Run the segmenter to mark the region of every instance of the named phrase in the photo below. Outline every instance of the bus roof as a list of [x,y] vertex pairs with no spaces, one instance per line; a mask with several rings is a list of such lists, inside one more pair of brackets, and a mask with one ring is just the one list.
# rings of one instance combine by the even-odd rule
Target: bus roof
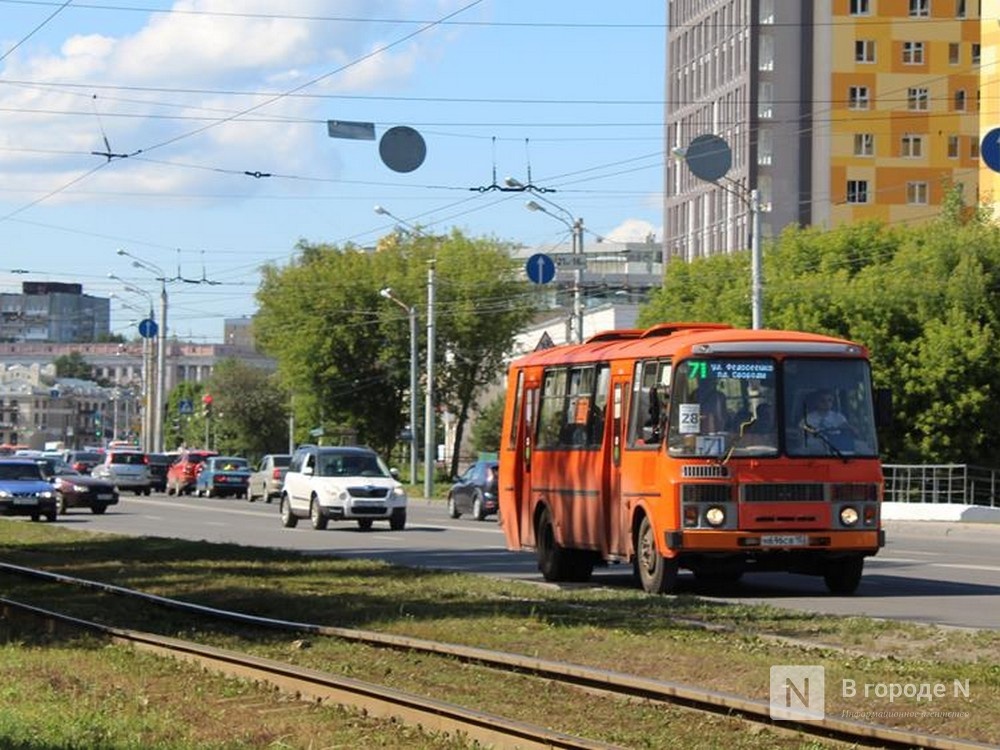
[[719,354],[753,356],[762,356],[772,353],[831,355],[866,357],[868,352],[864,347],[848,340],[825,335],[799,331],[760,329],[740,329],[717,323],[660,323],[646,329],[625,329],[601,332],[580,344],[569,344],[531,352],[515,360],[513,364],[519,366],[562,364],[600,360],[671,356],[679,352],[695,351],[701,354]]

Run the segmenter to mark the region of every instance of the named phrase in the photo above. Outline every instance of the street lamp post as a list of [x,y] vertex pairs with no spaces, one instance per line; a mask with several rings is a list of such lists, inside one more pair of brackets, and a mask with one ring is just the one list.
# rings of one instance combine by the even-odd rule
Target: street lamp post
[[[149,338],[142,335],[143,387],[142,444],[143,452],[154,452],[154,432],[156,405],[154,399],[154,390],[155,374],[153,364],[153,353]],[[152,295],[147,291],[131,284],[111,272],[108,277],[122,284],[125,290],[145,297],[149,303],[147,319],[155,322],[155,316]],[[144,311],[132,305],[122,302],[128,307],[140,313]]]
[[584,241],[583,237],[584,225],[582,218],[575,218],[565,209],[547,198],[541,198],[566,215],[564,217],[555,213],[533,200],[529,201],[525,204],[528,210],[542,212],[565,224],[571,231],[572,244],[571,245],[574,268],[573,327],[577,343],[582,343],[584,339],[583,328],[582,272],[584,261]]
[[384,288],[379,291],[381,296],[393,302],[406,311],[409,319],[410,335],[410,475],[410,484],[415,486],[417,482],[418,448],[418,399],[418,328],[416,306],[409,306],[393,295],[391,288]]
[[433,487],[436,452],[435,448],[434,419],[435,309],[435,262],[432,258],[428,263],[427,290],[427,377],[425,407],[425,457],[425,466],[424,489],[426,499],[431,499],[433,495]]
[[157,279],[161,284],[160,302],[161,312],[158,334],[157,365],[157,377],[155,407],[155,422],[153,427],[154,447],[154,452],[163,452],[163,429],[165,406],[165,379],[166,371],[165,358],[167,325],[168,295],[166,289],[166,276],[162,269],[129,253],[123,249],[119,249],[116,254],[132,258],[132,265],[155,274]]

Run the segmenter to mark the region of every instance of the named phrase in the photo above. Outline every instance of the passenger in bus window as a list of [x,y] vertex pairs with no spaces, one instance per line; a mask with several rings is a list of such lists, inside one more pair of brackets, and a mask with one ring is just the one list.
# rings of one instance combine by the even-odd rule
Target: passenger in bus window
[[700,430],[703,434],[724,432],[728,430],[729,418],[725,396],[721,391],[712,389],[700,399]]
[[667,412],[669,405],[664,386],[652,386],[649,390],[649,403],[644,432],[646,444],[660,444],[667,421]]

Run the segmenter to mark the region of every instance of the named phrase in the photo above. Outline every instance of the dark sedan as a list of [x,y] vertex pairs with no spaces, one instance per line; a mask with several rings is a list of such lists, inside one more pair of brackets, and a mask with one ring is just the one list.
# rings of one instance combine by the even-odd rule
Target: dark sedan
[[457,518],[467,512],[478,520],[484,520],[487,516],[496,514],[499,509],[497,489],[498,461],[478,461],[470,466],[462,475],[457,478],[448,493],[448,509],[450,517]]
[[65,462],[49,460],[39,460],[43,475],[51,483],[56,494],[56,506],[59,514],[65,514],[69,508],[89,508],[93,514],[103,514],[108,506],[119,504],[119,492],[113,482],[81,473]]

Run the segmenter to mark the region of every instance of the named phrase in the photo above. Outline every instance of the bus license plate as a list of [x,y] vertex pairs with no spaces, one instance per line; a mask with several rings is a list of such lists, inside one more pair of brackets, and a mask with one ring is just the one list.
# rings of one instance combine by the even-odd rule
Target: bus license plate
[[768,547],[783,547],[808,546],[808,539],[806,535],[763,535],[761,538],[761,546]]

